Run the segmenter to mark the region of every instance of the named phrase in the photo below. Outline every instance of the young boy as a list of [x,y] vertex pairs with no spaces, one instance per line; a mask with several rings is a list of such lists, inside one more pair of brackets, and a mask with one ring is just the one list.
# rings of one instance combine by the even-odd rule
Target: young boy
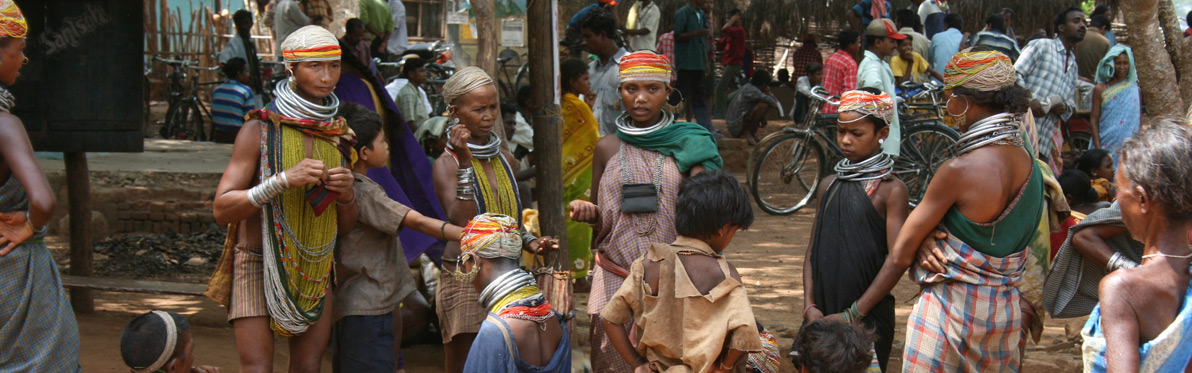
[[396,96],[396,104],[407,121],[407,126],[415,133],[429,117],[429,111],[426,104],[426,94],[421,88],[427,79],[426,61],[420,58],[411,58],[406,61],[402,68],[403,73],[409,82],[399,90]]
[[[752,207],[745,191],[731,174],[718,170],[703,172],[685,179],[681,185],[675,205],[675,227],[679,237],[671,244],[654,243],[643,257],[633,262],[629,276],[600,314],[605,332],[618,353],[636,369],[648,368],[655,371],[665,371],[673,367],[700,372],[726,372],[744,362],[745,353],[762,351],[762,345],[746,292],[737,269],[724,258],[722,254],[738,230],[748,228],[753,221]],[[637,338],[635,349],[622,325],[633,320]]]
[[870,349],[873,342],[873,335],[859,326],[821,320],[812,322],[803,326],[795,337],[790,355],[798,372],[807,373],[865,373],[872,363]]
[[177,313],[165,311],[152,311],[136,317],[127,324],[121,336],[120,344],[122,359],[132,372],[201,373],[219,373],[220,368],[207,366],[192,366],[194,361],[193,350],[193,340],[187,320]]
[[898,41],[897,54],[891,58],[890,65],[897,83],[900,84],[907,81],[918,83],[923,83],[929,81],[930,77],[943,81],[943,75],[931,68],[928,60],[918,53],[913,51],[913,41],[910,37]]
[[360,159],[351,167],[355,178],[353,186],[359,211],[357,221],[350,234],[340,240],[336,253],[337,294],[334,306],[336,323],[334,329],[336,345],[334,363],[337,371],[347,372],[368,371],[401,371],[395,362],[395,352],[400,348],[401,328],[399,305],[416,287],[398,236],[400,228],[410,228],[439,239],[457,241],[461,238],[461,228],[423,215],[389,198],[381,186],[364,175],[368,170],[384,166],[390,155],[379,115],[357,104],[345,103],[340,106],[340,112],[357,136],[356,150]]
[[257,108],[256,99],[253,92],[247,84],[251,81],[247,62],[243,58],[236,57],[228,60],[223,67],[223,72],[228,80],[215,88],[212,92],[212,104],[211,113],[214,130],[212,141],[229,144],[233,143],[239,130],[245,121],[245,115],[252,110]]
[[877,357],[883,372],[890,354],[894,330],[894,298],[888,295],[867,315],[858,315],[853,306],[874,280],[884,263],[892,245],[908,215],[908,195],[905,185],[892,174],[894,161],[888,154],[882,152],[881,145],[890,133],[887,123],[894,114],[894,102],[887,94],[872,88],[863,88],[845,93],[840,100],[837,141],[846,158],[835,166],[837,174],[825,177],[820,183],[820,202],[804,264],[804,322],[812,322],[830,315],[843,318],[845,322],[862,324],[875,331],[878,337],[875,347]]

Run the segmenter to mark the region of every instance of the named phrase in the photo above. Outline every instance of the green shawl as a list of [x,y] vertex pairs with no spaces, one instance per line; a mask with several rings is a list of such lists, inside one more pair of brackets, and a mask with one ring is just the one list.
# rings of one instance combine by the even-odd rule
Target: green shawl
[[720,156],[715,138],[703,127],[695,123],[675,121],[675,123],[646,135],[634,136],[618,131],[617,134],[621,141],[633,146],[643,149],[657,152],[674,159],[681,173],[685,173],[693,166],[700,165],[709,170],[717,170],[723,168],[723,161]]

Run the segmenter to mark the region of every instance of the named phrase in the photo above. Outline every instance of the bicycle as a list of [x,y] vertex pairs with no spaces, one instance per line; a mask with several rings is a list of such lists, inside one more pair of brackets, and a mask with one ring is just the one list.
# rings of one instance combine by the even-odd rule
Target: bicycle
[[[828,97],[826,90],[818,86],[813,88],[810,114],[790,126],[768,136],[758,143],[750,157],[751,168],[747,176],[751,193],[760,208],[772,215],[790,215],[805,207],[815,196],[822,178],[829,175],[837,161],[843,158],[843,152],[835,142],[837,114],[819,114],[824,104],[839,105],[838,97]],[[940,122],[936,115],[915,115],[905,112],[909,105],[900,102],[901,154],[895,164],[894,173],[906,184],[912,207],[920,201],[939,164],[951,157],[950,147],[961,137],[958,132]],[[928,91],[937,91],[936,86]]]
[[[528,73],[528,61],[522,62],[521,58],[527,55],[524,53],[519,55],[516,51],[506,47],[500,54],[497,60],[499,65],[497,71],[498,83],[502,100],[508,102],[515,102],[517,92]],[[509,62],[521,62],[517,67],[516,71],[512,76],[508,73],[512,67]]]
[[154,61],[160,61],[171,65],[172,70],[168,75],[170,87],[169,105],[166,113],[165,122],[159,132],[163,139],[205,141],[214,134],[205,130],[204,116],[210,120],[211,114],[209,110],[197,96],[200,86],[209,85],[216,85],[223,82],[209,82],[199,83],[199,73],[192,74],[189,87],[183,85],[188,76],[181,69],[189,69],[201,71],[218,71],[220,67],[202,67],[191,61],[166,59],[154,56]]

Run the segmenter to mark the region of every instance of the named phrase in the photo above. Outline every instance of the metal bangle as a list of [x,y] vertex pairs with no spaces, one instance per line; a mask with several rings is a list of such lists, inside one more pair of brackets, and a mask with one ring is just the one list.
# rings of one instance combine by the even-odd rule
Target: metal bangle
[[1119,252],[1115,252],[1108,262],[1106,268],[1106,270],[1111,272],[1118,269],[1127,268],[1134,268],[1138,266],[1138,264],[1123,255]]
[[456,198],[457,200],[466,201],[475,201],[475,198],[469,194],[470,195],[457,195]]

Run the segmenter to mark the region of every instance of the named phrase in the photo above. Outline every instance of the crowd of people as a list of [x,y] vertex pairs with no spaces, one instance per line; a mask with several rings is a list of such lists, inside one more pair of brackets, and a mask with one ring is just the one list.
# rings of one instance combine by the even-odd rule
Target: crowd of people
[[[740,9],[728,10],[718,32],[707,0],[691,0],[674,14],[674,31],[660,33],[658,4],[636,0],[623,24],[615,15],[616,0],[598,0],[575,15],[566,28],[592,56],[560,63],[564,197],[568,200],[567,245],[535,233],[538,222],[526,179],[536,161],[525,121],[528,90],[520,88],[514,104],[501,104],[494,79],[476,66],[459,69],[441,87],[447,111],[434,114],[426,103],[426,60],[405,60],[402,86],[389,86],[371,65],[372,55],[400,55],[406,36],[397,16],[401,1],[361,0],[361,18],[348,20],[341,39],[326,29],[334,13],[326,1],[282,0],[270,6],[286,78],[272,87],[273,100],[261,103],[260,62],[249,34],[254,17],[248,12],[234,14],[237,32],[220,57],[228,81],[213,91],[216,140],[232,143],[231,159],[219,182],[212,213],[229,235],[205,295],[226,307],[242,371],[272,372],[275,335],[288,339],[290,371],[317,371],[330,346],[336,371],[404,371],[402,338],[437,321],[448,372],[570,372],[574,311],[589,314],[592,371],[776,372],[782,358],[775,337],[756,320],[740,272],[726,257],[735,234],[755,221],[749,196],[721,159],[711,118],[724,118],[729,134],[755,141],[769,111],[784,107],[772,94],[771,72],[751,68]],[[1185,119],[1155,118],[1144,123],[1132,50],[1111,35],[1112,10],[1099,7],[1091,16],[1074,7],[1055,14],[1051,35],[1019,43],[1010,8],[989,16],[978,34],[963,34],[964,20],[941,0],[916,0],[911,9],[894,10],[886,0],[862,0],[848,12],[848,28],[836,34],[836,50],[825,59],[813,35],[805,36],[778,84],[792,84],[798,93],[788,116],[832,115],[843,157],[818,185],[818,206],[802,269],[802,325],[787,357],[803,372],[880,372],[889,369],[896,326],[894,288],[905,273],[920,287],[908,321],[900,359],[903,371],[1018,371],[1030,340],[1038,342],[1044,318],[1090,316],[1082,334],[1085,371],[1178,371],[1192,361],[1192,255],[1191,130]],[[78,328],[43,236],[56,202],[19,119],[9,113],[14,99],[0,86],[0,272],[8,274],[0,316],[0,338],[14,349],[0,356],[0,366],[23,371],[79,371]],[[914,208],[893,167],[901,151],[897,85],[938,80],[946,90],[945,112],[962,135]],[[194,341],[185,316],[155,310],[132,319],[120,340],[122,358],[133,372],[217,372],[219,368],[195,364]],[[15,3],[0,0],[0,84],[16,84],[28,27]],[[1091,114],[1093,145],[1076,159],[1064,160],[1060,124],[1078,111]],[[565,249],[574,261],[569,269],[543,275],[526,259]],[[813,86],[840,100],[815,111]],[[572,291],[589,291],[587,309],[572,310]],[[722,50],[723,75],[717,79],[712,49]],[[427,269],[418,279],[409,269],[420,263]],[[1084,84],[1092,97],[1077,97]]]

